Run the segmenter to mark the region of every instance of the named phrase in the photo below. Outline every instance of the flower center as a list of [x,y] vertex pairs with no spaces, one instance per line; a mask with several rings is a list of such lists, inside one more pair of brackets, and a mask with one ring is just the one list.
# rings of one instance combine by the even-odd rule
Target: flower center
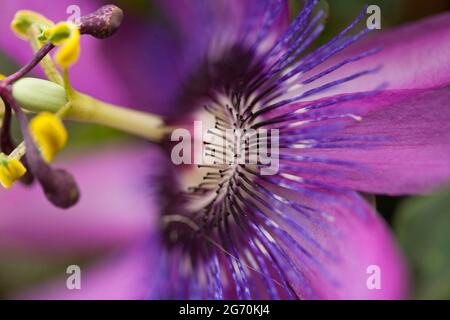
[[[214,229],[221,222],[232,214],[234,202],[237,195],[236,190],[240,188],[243,182],[251,185],[255,175],[264,174],[264,169],[276,167],[278,153],[276,149],[278,141],[277,132],[254,127],[260,117],[252,117],[252,110],[261,108],[262,104],[256,83],[258,76],[258,70],[264,70],[249,52],[240,48],[225,50],[224,58],[199,69],[203,79],[210,79],[200,85],[192,80],[194,89],[188,86],[182,99],[204,107],[198,108],[190,117],[192,124],[181,123],[183,127],[188,126],[193,138],[181,141],[184,159],[188,152],[191,156],[185,158],[192,161],[175,168],[174,178],[177,182],[177,191],[173,190],[173,185],[167,190],[175,201],[169,201],[165,210],[167,216],[175,215],[189,218],[197,231]],[[184,229],[171,223],[166,226],[169,230],[171,242],[178,241]],[[203,95],[191,95],[194,91]],[[192,228],[188,228],[188,233],[192,235]]]

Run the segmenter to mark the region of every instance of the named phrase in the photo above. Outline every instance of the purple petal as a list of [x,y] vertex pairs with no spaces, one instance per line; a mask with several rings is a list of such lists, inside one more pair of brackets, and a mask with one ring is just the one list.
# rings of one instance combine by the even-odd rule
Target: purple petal
[[0,224],[0,247],[17,249],[22,247],[51,252],[78,251],[83,253],[105,247],[123,245],[151,231],[155,217],[155,205],[144,175],[154,173],[157,168],[154,163],[156,156],[148,147],[125,147],[117,146],[113,149],[99,150],[94,154],[78,157],[76,161],[67,161],[62,165],[72,172],[80,186],[81,194],[80,202],[74,207],[66,211],[53,207],[44,197],[38,184],[28,188],[18,184],[8,191],[0,191],[0,201],[2,205]]
[[[390,233],[382,220],[359,195],[353,192],[344,192],[332,187],[326,189],[287,177],[284,172],[274,176],[256,178],[250,181],[246,174],[242,173],[239,187],[232,191],[237,196],[226,205],[231,214],[211,228],[206,227],[198,233],[198,237],[192,237],[192,229],[186,230],[184,224],[171,224],[167,231],[179,235],[183,241],[173,244],[172,250],[167,257],[166,271],[171,280],[165,287],[171,297],[194,299],[273,299],[297,298],[306,299],[406,299],[407,285],[407,272],[402,258]],[[371,275],[375,267],[380,273],[381,287],[375,288],[370,285]],[[189,261],[195,261],[195,267],[189,268]],[[190,270],[183,268],[185,262]],[[198,280],[207,278],[207,282]],[[221,212],[215,211],[216,217]]]
[[[262,209],[253,208],[258,216],[265,215],[260,226],[267,225],[264,237],[279,244],[280,249],[276,250],[272,249],[272,254],[277,254],[276,263],[281,263],[280,257],[285,256],[294,263],[285,266],[279,265],[289,279],[289,283],[301,299],[402,299],[407,297],[408,275],[402,256],[397,247],[394,239],[381,217],[358,195],[350,191],[343,191],[336,187],[331,186],[323,188],[309,180],[298,181],[283,174],[267,177],[265,182],[260,182],[261,177],[253,183],[255,190],[267,197],[266,203],[260,199],[254,198]],[[380,287],[376,289],[368,284],[374,266],[380,273]],[[272,211],[264,210],[264,206]]]
[[435,87],[450,84],[450,13],[445,13],[431,17],[389,31],[373,31],[377,33],[351,46],[316,70],[314,70],[314,74],[333,66],[349,57],[355,57],[372,49],[381,48],[380,52],[356,62],[348,64],[319,81],[325,83],[352,74],[357,71],[365,70],[369,66],[382,66],[381,71],[364,77],[359,81],[354,81],[344,84],[329,92],[329,94],[336,94],[372,90],[384,83],[388,85],[388,89],[414,89]]
[[[342,131],[338,131],[328,137],[332,142],[323,145],[319,148],[303,149],[298,152],[303,156],[320,157],[323,161],[315,165],[318,169],[339,171],[338,175],[321,175],[319,179],[330,185],[344,186],[355,190],[373,193],[397,195],[402,194],[414,194],[427,192],[450,181],[450,88],[440,88],[442,89],[386,91],[371,97],[356,101],[359,107],[355,110],[371,110],[362,117],[362,122],[354,121],[352,125]],[[341,146],[339,140],[333,141],[333,137],[345,139],[353,139],[355,143],[346,147]],[[356,164],[354,165],[333,165],[332,160]]]

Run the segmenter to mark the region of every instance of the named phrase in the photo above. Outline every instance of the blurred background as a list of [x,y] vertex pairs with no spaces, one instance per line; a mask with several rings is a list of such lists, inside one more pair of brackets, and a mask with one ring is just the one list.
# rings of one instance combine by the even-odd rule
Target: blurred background
[[[411,269],[412,285],[411,298],[422,299],[450,299],[450,189],[440,191],[433,195],[413,198],[380,196],[376,198],[377,209],[392,227],[407,258]],[[88,266],[117,248],[102,248],[97,251],[70,253],[56,256],[39,252],[9,250],[6,245],[0,245],[0,298],[8,297],[64,272],[67,265],[76,263],[81,266]],[[446,0],[425,1],[421,0],[373,0],[369,2],[362,0],[329,0],[330,10],[329,20],[319,42],[325,42],[352,21],[364,4],[378,4],[382,11],[382,29],[386,29],[417,20],[423,17],[450,10],[450,1]],[[70,140],[64,156],[69,157],[106,143],[116,144],[131,143],[130,138],[114,130],[92,125],[76,124],[69,124]],[[127,19],[150,19],[157,15],[151,1],[144,0],[134,1],[117,0],[107,2],[116,4],[124,9]],[[8,74],[18,68],[13,58],[0,51],[0,63],[1,73]],[[301,1],[292,0],[292,11],[295,15],[301,6]],[[10,30],[1,30],[1,32],[10,32]]]

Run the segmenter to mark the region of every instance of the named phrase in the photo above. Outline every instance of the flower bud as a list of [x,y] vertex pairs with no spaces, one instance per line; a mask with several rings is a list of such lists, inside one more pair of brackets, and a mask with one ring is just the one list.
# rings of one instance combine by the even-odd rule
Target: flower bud
[[89,34],[97,38],[101,39],[109,37],[117,31],[120,26],[123,19],[123,14],[122,10],[118,7],[114,5],[105,5],[100,8],[94,12],[80,18],[80,34]]
[[60,208],[66,209],[71,207],[77,203],[80,197],[80,193],[77,185],[72,175],[64,170],[60,169],[55,169],[53,170],[48,170],[48,174],[44,178],[38,177],[39,178],[45,194],[47,198],[51,203]]
[[68,99],[64,88],[61,86],[52,82],[45,80],[33,78],[22,78],[13,84],[12,90],[13,96],[16,100],[24,109],[35,112],[41,112],[46,111],[54,113],[56,112],[68,102]]

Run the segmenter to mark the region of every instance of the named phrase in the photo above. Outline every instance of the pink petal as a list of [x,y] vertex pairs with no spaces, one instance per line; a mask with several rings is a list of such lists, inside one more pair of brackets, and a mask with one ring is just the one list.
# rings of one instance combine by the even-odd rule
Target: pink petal
[[42,250],[57,251],[78,250],[84,253],[107,246],[123,245],[136,238],[148,233],[152,228],[155,217],[155,205],[146,176],[158,169],[155,163],[157,157],[148,146],[123,147],[118,145],[84,155],[77,155],[76,160],[67,161],[61,166],[73,173],[79,185],[81,192],[80,202],[74,207],[68,210],[63,210],[53,207],[45,198],[39,185],[28,188],[17,183],[13,188],[7,191],[0,191],[1,212],[0,217],[0,247],[11,249],[23,247]]
[[105,299],[109,300],[128,299],[143,299],[155,297],[155,284],[158,277],[156,272],[149,272],[158,261],[155,253],[156,245],[140,243],[130,247],[128,251],[123,253],[118,256],[109,258],[95,266],[87,268],[81,268],[81,288],[69,290],[66,284],[67,279],[71,274],[56,279],[44,285],[37,287],[15,297],[19,299],[58,300],[70,300],[75,299],[92,300]]
[[[389,89],[415,89],[441,86],[450,83],[450,13],[445,13],[431,17],[397,28],[390,30],[373,31],[373,35],[354,44],[318,68],[313,73],[317,73],[338,63],[348,57],[352,57],[375,48],[382,48],[381,52],[353,63],[348,64],[318,81],[312,82],[313,86],[345,77],[357,72],[373,67],[382,66],[381,71],[365,76],[359,80],[347,82],[335,89],[327,91],[328,95],[372,90],[385,83],[387,84]],[[306,75],[305,80],[310,76]]]
[[324,169],[333,169],[339,171],[339,175],[320,176],[320,180],[330,185],[344,186],[355,190],[373,193],[397,195],[402,194],[413,194],[427,192],[450,181],[450,88],[443,89],[386,91],[375,96],[354,102],[363,109],[370,110],[360,122],[354,121],[352,125],[342,131],[334,133],[336,137],[356,137],[360,136],[377,137],[382,140],[371,142],[365,142],[363,147],[339,147],[339,143],[323,148],[302,149],[299,153],[303,155],[322,157],[326,159],[341,160],[353,162],[362,166],[353,167],[349,166],[316,165]]
[[[369,208],[362,209],[361,200],[348,198],[344,196],[337,196],[336,200],[341,201],[340,205],[327,202],[321,203],[315,206],[327,212],[333,212],[334,220],[330,222],[331,232],[318,229],[314,230],[316,239],[338,258],[334,261],[323,262],[325,268],[334,281],[329,281],[320,273],[311,273],[308,278],[319,299],[407,299],[408,285],[408,272],[405,266],[403,258],[388,228],[380,216]],[[368,285],[368,280],[372,274],[374,266],[380,271],[380,288]]]
[[[277,268],[277,264],[288,279],[289,285],[301,299],[402,299],[407,297],[408,273],[402,256],[398,249],[394,239],[383,220],[358,194],[351,192],[342,192],[332,188],[308,187],[305,193],[305,185],[273,176],[267,178],[273,186],[259,180],[255,181],[255,190],[267,194],[260,185],[264,184],[271,192],[267,203],[256,201],[261,210],[254,207],[241,213],[248,215],[243,224],[266,211],[266,219],[261,219],[258,225],[262,232],[253,233],[256,228],[252,228],[241,237],[256,238],[270,251],[270,256],[264,251],[259,252],[260,257],[269,256],[268,264]],[[248,277],[252,279],[263,298],[268,294],[269,288],[260,283],[262,278],[261,273],[249,271]],[[249,241],[236,241],[238,251],[256,255],[255,249],[247,248]],[[269,280],[277,279],[277,288],[287,287],[281,278],[275,278],[278,272],[266,273],[262,275]],[[373,267],[379,272],[380,287],[370,286]],[[296,188],[300,184],[303,191]],[[278,247],[269,244],[277,243]],[[232,285],[233,281],[229,276],[229,280]],[[250,198],[246,204],[252,203]],[[284,232],[276,231],[283,228]]]

